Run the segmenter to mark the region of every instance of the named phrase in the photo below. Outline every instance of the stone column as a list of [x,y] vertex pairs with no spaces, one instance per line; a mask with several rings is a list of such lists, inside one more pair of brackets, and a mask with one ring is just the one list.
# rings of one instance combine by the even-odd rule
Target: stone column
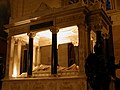
[[107,64],[109,62],[109,58],[110,54],[108,53],[110,52],[109,49],[109,34],[106,33],[102,34],[103,40],[103,53]]
[[29,35],[29,41],[28,54],[28,59],[27,72],[28,77],[31,77],[32,76],[32,72],[33,60],[33,38],[35,35],[35,33],[31,33],[27,34]]
[[93,27],[95,27],[96,37],[96,43],[100,43],[98,44],[102,45],[102,39],[103,39],[101,35],[102,25],[98,24]]
[[54,27],[52,29],[51,27],[52,37],[52,55],[51,59],[52,57],[51,62],[51,74],[57,74],[57,68],[58,62],[58,58],[57,54],[58,56],[57,51],[57,36],[58,28]]

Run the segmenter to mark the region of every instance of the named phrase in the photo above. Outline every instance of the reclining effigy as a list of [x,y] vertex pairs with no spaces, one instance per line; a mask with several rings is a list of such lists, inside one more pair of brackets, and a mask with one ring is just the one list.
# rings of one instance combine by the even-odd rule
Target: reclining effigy
[[[78,75],[79,68],[80,67],[75,64],[74,64],[69,67],[67,67],[57,66],[57,71],[59,76],[74,76]],[[34,77],[47,76],[51,76],[51,65],[45,65],[41,64],[41,65],[35,67],[32,72],[32,76]],[[20,75],[17,77],[27,77],[27,72],[25,72]]]

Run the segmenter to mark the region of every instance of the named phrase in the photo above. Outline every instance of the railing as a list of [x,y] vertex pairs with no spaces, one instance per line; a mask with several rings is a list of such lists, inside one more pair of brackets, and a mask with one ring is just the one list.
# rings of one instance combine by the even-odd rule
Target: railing
[[105,10],[106,11],[107,10],[111,10],[112,8],[110,0],[62,0],[62,5],[64,6],[73,4],[80,3],[83,5],[91,6],[95,7],[94,6],[97,8],[101,8]]

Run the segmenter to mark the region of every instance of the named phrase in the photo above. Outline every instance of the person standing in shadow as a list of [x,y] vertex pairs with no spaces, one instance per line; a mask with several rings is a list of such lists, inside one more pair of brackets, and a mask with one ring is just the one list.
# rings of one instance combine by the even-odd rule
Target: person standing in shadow
[[87,58],[86,57],[85,67],[85,71],[87,78],[88,82],[93,90],[109,90],[109,87],[111,78],[108,71],[109,71],[108,68],[107,63],[105,61],[105,57],[102,50],[103,50],[101,45],[99,43],[96,43],[95,47],[94,45],[94,49],[95,53],[93,53],[89,54]]

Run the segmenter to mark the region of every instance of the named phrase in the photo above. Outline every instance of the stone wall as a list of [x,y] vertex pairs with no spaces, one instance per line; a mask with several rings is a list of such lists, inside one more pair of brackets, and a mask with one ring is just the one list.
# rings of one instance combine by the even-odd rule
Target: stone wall
[[113,28],[112,26],[113,37],[113,41],[114,45],[113,43],[114,47],[114,50],[115,60],[116,58],[115,63],[119,63],[120,57],[120,12],[113,12],[108,14],[110,17],[111,15],[111,19],[113,22],[113,26],[112,24]]
[[120,57],[120,25],[116,25],[118,26],[113,26],[113,38],[114,48],[115,60],[116,58],[115,63],[119,63]]

